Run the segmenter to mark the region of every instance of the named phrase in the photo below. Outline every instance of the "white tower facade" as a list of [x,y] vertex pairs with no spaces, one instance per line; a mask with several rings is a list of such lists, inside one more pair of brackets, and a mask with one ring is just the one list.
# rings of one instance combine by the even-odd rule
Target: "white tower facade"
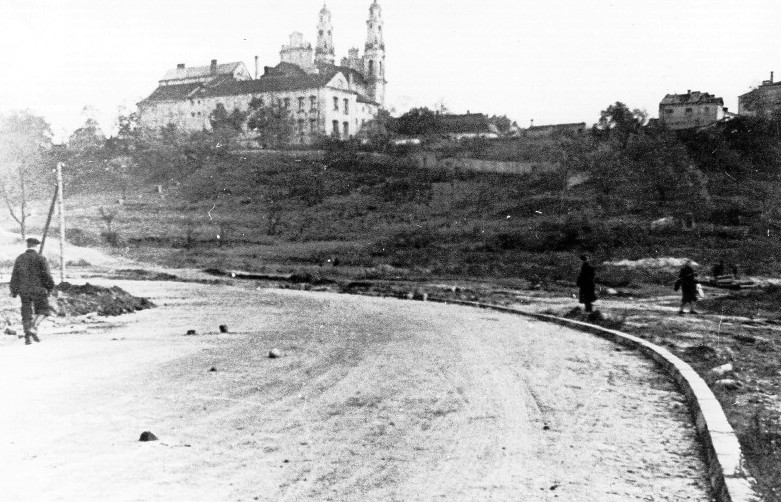
[[325,3],[319,14],[318,28],[318,35],[315,53],[315,59],[316,63],[321,63],[334,64],[335,58],[335,53],[332,33],[333,29],[332,25],[331,14]]
[[367,21],[367,39],[365,47],[364,60],[364,75],[368,84],[368,90],[370,97],[384,108],[386,83],[385,74],[386,70],[385,63],[385,50],[383,29],[384,25],[382,18],[382,9],[376,0],[374,0],[369,10],[369,17]]

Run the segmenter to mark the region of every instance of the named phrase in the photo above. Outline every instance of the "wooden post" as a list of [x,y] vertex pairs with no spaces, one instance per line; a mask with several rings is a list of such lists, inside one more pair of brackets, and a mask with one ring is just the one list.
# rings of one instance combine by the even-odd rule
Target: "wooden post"
[[65,282],[65,271],[66,263],[64,250],[65,244],[65,217],[64,198],[63,187],[62,168],[64,164],[61,162],[57,162],[57,178],[59,201],[60,223],[60,256],[61,254],[60,279],[61,283]]
[[55,186],[55,193],[52,199],[45,226],[42,235],[39,253],[43,254],[44,247],[46,240],[51,221],[55,208],[57,202],[59,197],[59,186]]

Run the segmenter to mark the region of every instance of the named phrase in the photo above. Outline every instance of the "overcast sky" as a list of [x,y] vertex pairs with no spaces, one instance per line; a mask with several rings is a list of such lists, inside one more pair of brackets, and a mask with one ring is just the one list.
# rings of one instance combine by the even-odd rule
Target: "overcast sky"
[[[520,125],[596,121],[601,109],[618,100],[656,116],[660,99],[667,93],[685,93],[688,89],[710,92],[724,98],[725,105],[737,112],[737,96],[768,78],[773,69],[781,80],[781,4],[773,0],[646,0],[380,0],[383,10],[387,56],[387,106],[400,114],[413,106],[434,106],[441,101],[452,111],[506,114]],[[57,134],[67,134],[83,122],[85,105],[109,133],[119,106],[130,108],[153,91],[160,76],[180,62],[189,66],[208,65],[212,58],[221,62],[242,61],[254,73],[254,55],[260,56],[260,66],[279,63],[279,50],[292,31],[301,31],[314,45],[320,0],[0,0],[0,111],[27,108],[48,118]],[[335,50],[339,61],[351,46],[364,47],[369,0],[327,0],[333,17]]]

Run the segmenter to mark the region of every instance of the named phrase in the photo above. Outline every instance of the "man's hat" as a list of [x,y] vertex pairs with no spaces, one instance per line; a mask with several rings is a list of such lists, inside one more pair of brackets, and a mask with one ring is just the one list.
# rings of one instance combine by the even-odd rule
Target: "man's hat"
[[26,239],[26,242],[28,246],[32,246],[40,244],[41,242],[40,240],[34,237],[31,237]]

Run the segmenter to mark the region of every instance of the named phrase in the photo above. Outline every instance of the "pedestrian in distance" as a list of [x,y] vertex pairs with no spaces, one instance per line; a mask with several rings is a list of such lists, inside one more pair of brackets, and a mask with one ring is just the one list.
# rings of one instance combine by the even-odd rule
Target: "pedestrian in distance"
[[685,305],[689,303],[690,313],[697,314],[698,312],[694,310],[694,305],[697,300],[698,293],[697,288],[698,282],[697,275],[692,266],[691,260],[687,260],[679,272],[679,276],[675,283],[674,290],[677,291],[680,289],[682,293],[681,305],[678,314],[683,316]]
[[595,269],[588,261],[588,257],[582,254],[580,258],[582,263],[580,272],[578,276],[576,284],[579,288],[579,302],[584,304],[585,312],[592,312],[593,308],[592,304],[597,300],[595,289]]
[[46,260],[35,248],[41,243],[37,238],[26,238],[27,250],[16,258],[10,283],[10,289],[11,297],[21,297],[21,312],[26,345],[30,345],[32,340],[39,343],[38,328],[40,324],[50,313],[48,297],[55,285]]
[[719,278],[725,274],[725,268],[723,260],[713,266],[712,272],[713,278],[714,280],[718,280]]

